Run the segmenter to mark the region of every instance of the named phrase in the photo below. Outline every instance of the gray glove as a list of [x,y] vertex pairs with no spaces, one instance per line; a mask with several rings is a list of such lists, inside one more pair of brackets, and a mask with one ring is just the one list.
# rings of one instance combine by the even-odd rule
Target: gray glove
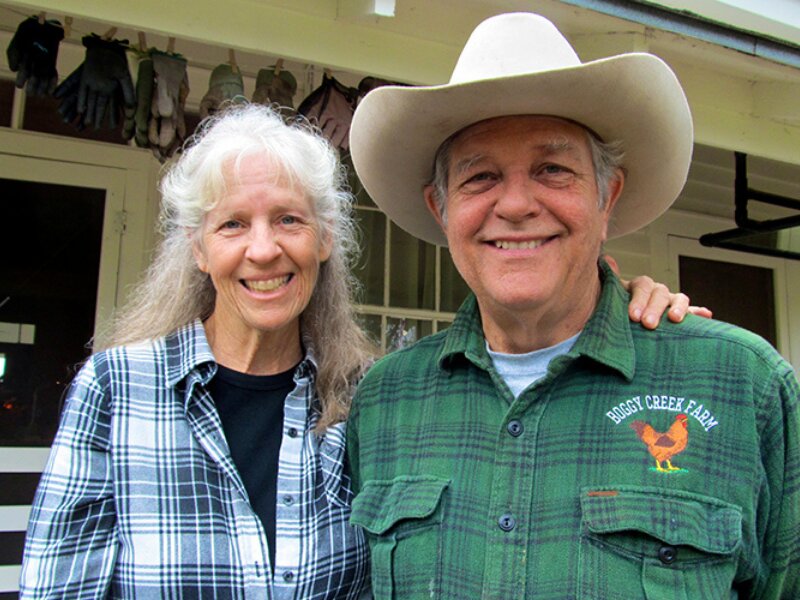
[[220,64],[212,71],[209,82],[209,89],[201,100],[199,110],[201,118],[205,118],[210,115],[218,111],[221,105],[227,101],[231,101],[244,100],[244,89],[242,77],[240,72],[236,71],[228,64]]
[[[151,100],[151,115],[148,138],[152,146],[157,147],[163,152],[167,152],[181,142],[185,136],[185,124],[183,118],[183,106],[188,95],[188,77],[186,68],[187,62],[182,57],[160,53],[153,53],[152,58],[156,84],[156,91]],[[183,136],[179,136],[179,131],[183,131]]]

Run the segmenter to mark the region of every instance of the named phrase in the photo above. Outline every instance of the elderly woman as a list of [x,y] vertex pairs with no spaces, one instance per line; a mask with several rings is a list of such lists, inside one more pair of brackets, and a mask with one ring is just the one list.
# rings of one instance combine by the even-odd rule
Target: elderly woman
[[343,463],[344,425],[352,387],[372,358],[372,347],[353,318],[349,262],[356,247],[343,171],[328,144],[305,125],[288,126],[270,109],[253,105],[213,119],[162,182],[164,238],[155,260],[115,328],[109,348],[91,357],[72,384],[59,432],[37,494],[27,535],[21,597],[87,598],[91,597],[356,598],[365,587],[368,557],[362,533],[348,525],[350,490]]
[[[373,358],[372,346],[354,320],[349,266],[355,247],[351,202],[337,158],[328,144],[304,123],[285,124],[279,115],[262,105],[232,109],[211,120],[162,181],[164,237],[152,266],[119,319],[104,350],[92,356],[72,383],[59,431],[32,509],[21,582],[22,598],[184,598],[355,598],[368,591],[368,553],[362,532],[349,526],[350,481],[344,462],[344,424],[353,387]],[[662,311],[668,298],[662,286],[654,291],[650,307]],[[645,277],[634,307],[643,307],[654,285]],[[681,317],[687,299],[672,297]]]

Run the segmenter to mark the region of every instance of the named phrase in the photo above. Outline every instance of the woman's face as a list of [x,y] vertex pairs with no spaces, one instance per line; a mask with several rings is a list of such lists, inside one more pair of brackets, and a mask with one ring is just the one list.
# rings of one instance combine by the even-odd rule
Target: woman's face
[[299,330],[299,317],[308,304],[315,286],[320,266],[331,254],[331,241],[320,229],[313,206],[302,190],[288,185],[285,177],[276,175],[272,164],[263,156],[255,155],[243,158],[236,174],[230,165],[225,172],[226,190],[224,196],[206,216],[193,247],[198,268],[210,276],[216,291],[216,300],[213,315],[218,330],[239,338],[252,332],[296,335]]

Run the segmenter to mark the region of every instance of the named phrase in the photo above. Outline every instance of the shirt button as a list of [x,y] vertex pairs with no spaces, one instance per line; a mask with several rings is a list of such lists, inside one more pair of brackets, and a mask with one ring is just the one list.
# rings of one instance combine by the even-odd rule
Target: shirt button
[[293,496],[289,495],[285,495],[283,498],[283,502],[286,506],[290,506],[294,503],[294,499]]
[[518,420],[511,420],[507,425],[507,432],[514,437],[519,437],[523,433],[524,429],[522,423]]
[[512,515],[507,513],[501,516],[498,520],[498,524],[502,531],[508,532],[514,529],[516,525],[515,519]]
[[290,582],[292,581],[294,577],[294,573],[291,571],[284,571],[282,575],[283,578],[285,582]]
[[292,427],[290,428],[289,428],[287,433],[290,438],[296,438],[298,435],[298,431],[296,428]]
[[658,556],[660,561],[664,564],[668,565],[674,563],[677,558],[677,550],[674,546],[665,545],[660,548],[658,552]]

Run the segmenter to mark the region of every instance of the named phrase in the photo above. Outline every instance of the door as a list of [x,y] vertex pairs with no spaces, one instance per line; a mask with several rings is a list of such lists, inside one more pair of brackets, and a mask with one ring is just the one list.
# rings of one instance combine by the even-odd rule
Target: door
[[670,235],[668,244],[671,269],[678,273],[679,289],[690,296],[693,304],[706,305],[714,311],[714,318],[736,324],[757,333],[769,341],[786,359],[791,361],[791,338],[798,335],[797,325],[793,333],[791,325],[798,316],[796,299],[791,298],[787,282],[788,260],[749,253],[703,247],[697,240]]
[[91,340],[98,322],[107,317],[115,304],[124,218],[125,170],[0,154],[0,307],[0,599],[16,597],[24,536],[33,495],[56,430],[66,387],[91,349]]

